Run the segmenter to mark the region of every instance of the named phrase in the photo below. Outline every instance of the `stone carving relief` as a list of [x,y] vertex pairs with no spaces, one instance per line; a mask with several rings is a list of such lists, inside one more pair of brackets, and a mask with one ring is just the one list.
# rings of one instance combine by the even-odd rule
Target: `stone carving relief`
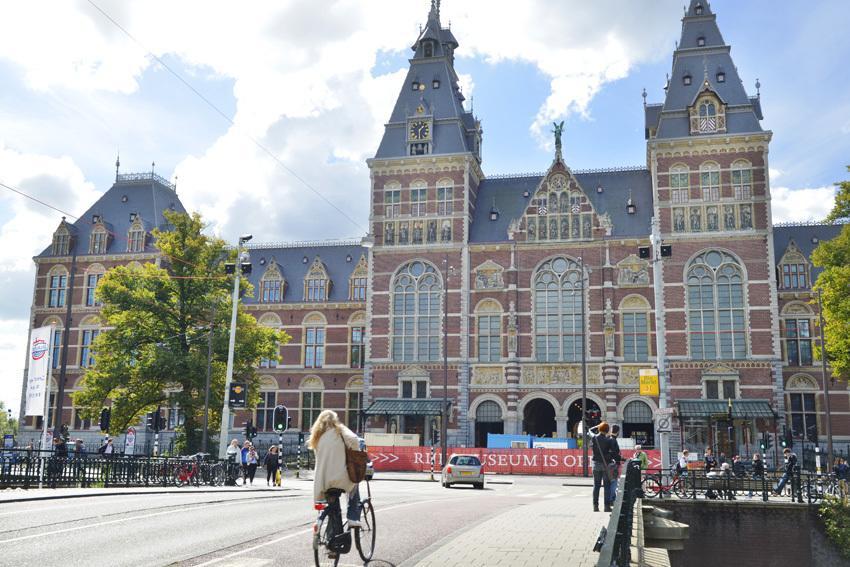
[[[557,366],[547,365],[526,365],[522,367],[520,383],[526,385],[544,386],[549,385],[580,385],[582,377],[581,365],[561,365]],[[601,366],[595,365],[587,365],[587,383],[591,385],[599,385],[603,384]]]
[[639,383],[639,376],[640,370],[649,367],[631,366],[621,366],[619,373],[619,383],[622,385],[638,387]]
[[510,301],[509,305],[508,324],[507,328],[508,338],[508,349],[509,357],[515,357],[518,350],[518,332],[517,321],[516,306],[514,301]]
[[483,386],[504,385],[505,383],[504,373],[502,367],[473,367],[472,386]]
[[489,260],[482,264],[475,269],[475,289],[481,290],[492,289],[504,289],[504,280],[503,276],[504,268],[495,262]]
[[620,286],[628,287],[633,286],[644,286],[649,285],[650,281],[649,270],[649,265],[646,261],[639,259],[636,255],[632,254],[617,264],[618,274],[618,282]]
[[614,349],[615,330],[612,303],[611,298],[606,298],[605,303],[605,308],[603,320],[604,329],[605,345],[606,357],[613,357]]

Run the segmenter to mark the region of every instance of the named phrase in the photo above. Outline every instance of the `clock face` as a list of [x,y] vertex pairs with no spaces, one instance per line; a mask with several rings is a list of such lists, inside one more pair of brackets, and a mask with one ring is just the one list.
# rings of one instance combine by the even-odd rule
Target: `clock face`
[[423,140],[429,138],[430,134],[430,126],[428,122],[420,120],[411,122],[409,126],[409,137],[413,140]]

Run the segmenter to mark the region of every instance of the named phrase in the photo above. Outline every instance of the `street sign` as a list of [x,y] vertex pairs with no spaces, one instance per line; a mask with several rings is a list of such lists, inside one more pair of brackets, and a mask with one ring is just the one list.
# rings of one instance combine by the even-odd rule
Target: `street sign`
[[660,389],[659,386],[658,370],[653,368],[651,369],[641,369],[639,372],[640,395],[645,396],[659,396]]
[[230,409],[246,408],[246,398],[247,384],[243,382],[231,382],[230,389],[228,400]]
[[14,445],[14,436],[11,434],[5,434],[4,437],[4,449],[13,449]]

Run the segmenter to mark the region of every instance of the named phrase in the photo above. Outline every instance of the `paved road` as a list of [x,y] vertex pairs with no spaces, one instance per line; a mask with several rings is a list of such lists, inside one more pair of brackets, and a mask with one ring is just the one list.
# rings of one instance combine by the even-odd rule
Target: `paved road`
[[[312,483],[292,480],[285,488],[241,493],[239,487],[223,493],[207,494],[193,493],[122,495],[0,504],[0,565],[134,565],[304,566],[312,564],[311,525],[315,517],[312,507]],[[433,554],[462,533],[524,505],[563,499],[564,507],[590,508],[588,487],[564,487],[558,478],[512,477],[513,484],[489,484],[484,492],[462,487],[446,490],[436,483],[385,481],[371,483],[377,516],[378,543],[372,567],[412,565]],[[341,560],[341,565],[358,565],[356,552]]]

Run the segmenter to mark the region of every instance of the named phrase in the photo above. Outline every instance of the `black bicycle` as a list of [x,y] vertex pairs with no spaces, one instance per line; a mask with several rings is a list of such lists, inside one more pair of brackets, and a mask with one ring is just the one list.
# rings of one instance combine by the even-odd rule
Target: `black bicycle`
[[[347,522],[343,520],[340,503],[340,497],[345,491],[338,489],[328,489],[326,493],[326,502],[316,502],[314,507],[320,513],[313,527],[313,542],[314,558],[316,567],[334,567],[338,565],[341,556],[350,552],[352,543],[352,534]],[[367,481],[367,498],[361,501],[362,510],[360,527],[354,527],[354,542],[361,558],[365,563],[372,559],[376,538],[374,509],[371,502],[371,491]]]

